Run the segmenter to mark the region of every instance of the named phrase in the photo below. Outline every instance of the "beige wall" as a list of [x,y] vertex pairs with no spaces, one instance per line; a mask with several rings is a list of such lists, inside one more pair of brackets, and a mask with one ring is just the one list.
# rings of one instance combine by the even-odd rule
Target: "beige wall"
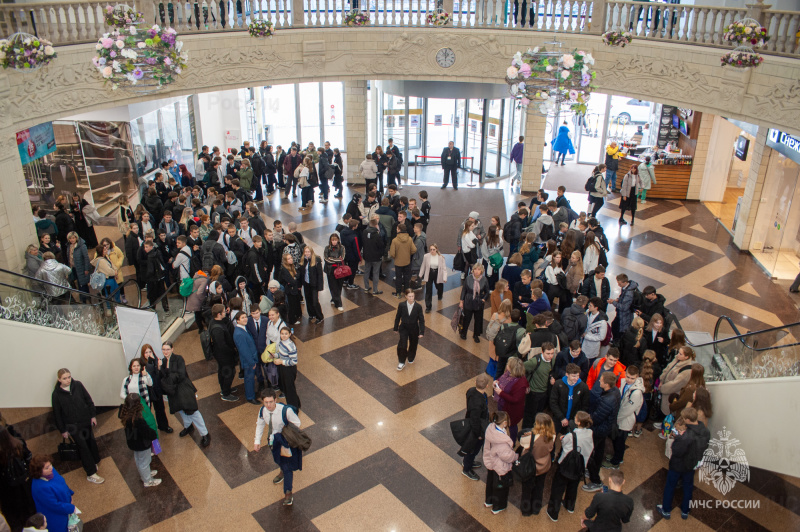
[[128,372],[121,341],[5,320],[0,320],[0,336],[3,340],[4,358],[3,370],[0,374],[0,408],[51,407],[51,396],[59,369],[65,367],[71,371],[73,377],[85,385],[97,406],[113,406],[121,403],[120,392],[123,380]]
[[717,432],[725,428],[732,433],[731,437],[741,441],[740,449],[745,452],[749,465],[797,477],[800,476],[800,462],[796,457],[798,441],[800,441],[800,425],[788,420],[796,420],[800,415],[800,396],[796,393],[800,382],[800,376],[779,378],[746,380],[730,382],[711,382],[707,384],[715,409],[709,424],[712,438],[719,438]]
[[[57,60],[41,70],[26,74],[4,71],[0,75],[0,158],[0,191],[9,219],[16,221],[10,231],[0,205],[0,266],[19,268],[23,251],[35,233],[28,209],[14,136],[15,131],[52,119],[151,99],[259,85],[308,81],[331,81],[364,82],[369,79],[410,79],[501,83],[513,53],[553,39],[552,33],[509,30],[450,29],[441,32],[431,28],[384,28],[280,29],[269,42],[251,38],[244,32],[182,36],[189,58],[189,66],[176,83],[149,98],[107,88],[91,63],[94,48],[91,44],[59,47]],[[757,70],[745,72],[719,67],[720,49],[689,45],[639,41],[623,49],[602,46],[599,35],[558,35],[567,50],[576,48],[591,51],[597,60],[597,91],[674,104],[710,114],[717,114],[800,134],[800,60],[771,56]],[[448,46],[456,52],[456,64],[444,70],[435,63],[435,52]],[[522,190],[534,191],[539,179],[528,174]],[[355,152],[358,146],[348,142],[348,149]]]

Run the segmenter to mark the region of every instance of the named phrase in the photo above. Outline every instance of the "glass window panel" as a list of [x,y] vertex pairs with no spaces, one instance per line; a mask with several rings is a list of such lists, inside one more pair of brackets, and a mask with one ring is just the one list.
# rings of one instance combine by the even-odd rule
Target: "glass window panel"
[[323,109],[325,124],[325,140],[330,142],[332,148],[338,148],[342,151],[345,151],[344,122],[345,113],[344,104],[344,87],[342,82],[326,82],[322,84],[323,88]]
[[296,124],[295,88],[293,84],[264,87],[265,126],[269,128],[269,142],[276,145],[282,145],[285,150],[292,142],[297,140]]
[[480,155],[483,121],[483,117],[484,99],[470,99],[467,120],[468,124],[467,137],[467,144],[462,151],[462,158],[467,157],[472,157],[472,159],[462,160],[462,168],[466,169],[471,167],[476,173],[480,168]]
[[384,93],[383,126],[383,132],[381,145],[384,146],[388,143],[388,139],[392,138],[395,145],[403,152],[405,145],[405,111],[406,99],[400,96],[396,96]]
[[300,116],[301,134],[300,145],[305,147],[312,142],[318,147],[322,145],[320,141],[321,129],[319,109],[320,109],[319,83],[299,83],[300,101]]
[[607,95],[596,93],[591,96],[588,105],[587,113],[582,121],[583,125],[579,128],[580,140],[579,155],[578,159],[580,163],[594,164],[598,164],[604,161],[603,147],[602,144],[606,109],[608,100]]
[[608,142],[614,140],[618,142],[630,141],[641,128],[642,138],[639,144],[644,145],[651,145],[656,142],[654,133],[658,130],[657,124],[653,124],[655,104],[623,96],[612,96],[608,127]]
[[423,133],[425,125],[423,122],[423,108],[424,98],[411,97],[409,100],[409,164],[414,164],[414,155],[423,155]]
[[496,177],[498,170],[498,159],[500,156],[501,118],[502,100],[497,99],[488,101],[489,107],[489,121],[486,141],[487,145],[486,158],[486,170],[485,175],[491,177]]
[[145,141],[144,150],[145,161],[144,168],[144,174],[158,167],[161,161],[158,155],[159,137],[158,120],[157,116],[158,110],[147,114],[142,117],[142,123]]
[[188,106],[188,98],[183,98],[177,103],[179,116],[179,129],[180,147],[179,154],[175,157],[176,161],[180,160],[179,164],[184,164],[192,175],[195,173],[194,167],[193,144],[191,133],[191,127]]

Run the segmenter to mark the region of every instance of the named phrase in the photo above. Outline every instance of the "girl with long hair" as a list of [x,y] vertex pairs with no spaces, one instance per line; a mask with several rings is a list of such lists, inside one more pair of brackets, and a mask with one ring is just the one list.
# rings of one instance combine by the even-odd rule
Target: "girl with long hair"
[[319,294],[324,288],[323,272],[322,263],[316,255],[311,246],[306,246],[303,250],[303,257],[299,274],[302,281],[303,290],[305,295],[306,307],[309,316],[309,320],[313,323],[321,323],[324,319],[319,300]]
[[509,287],[512,288],[521,280],[522,265],[522,256],[518,251],[509,257],[500,277],[507,281]]
[[300,399],[297,393],[295,384],[297,373],[298,354],[292,330],[287,327],[283,327],[280,332],[280,338],[276,348],[276,356],[274,363],[278,368],[279,377],[281,385],[281,389],[285,396],[287,405],[293,406],[299,411],[301,407]]
[[288,315],[288,323],[293,324],[299,324],[302,316],[301,303],[301,297],[302,281],[295,267],[295,263],[291,254],[286,253],[282,255],[281,268],[278,281],[284,286],[287,303]]
[[632,321],[629,329],[625,331],[620,341],[620,362],[626,366],[633,365],[640,365],[642,355],[647,347],[647,343],[644,337],[645,331],[645,326],[644,321],[640,316],[635,316]]
[[158,471],[150,470],[152,442],[158,438],[156,430],[149,425],[143,416],[144,409],[139,394],[132,393],[127,395],[120,411],[120,421],[124,428],[128,447],[133,451],[135,463],[145,488],[157,486],[161,483],[161,479],[154,478]]
[[[661,373],[661,367],[659,366],[655,352],[651,350],[646,350],[642,357],[640,376],[642,378],[645,390],[644,393],[644,404],[647,405],[648,414],[654,411],[655,406],[653,399],[654,399],[655,383]],[[646,419],[640,419],[637,415],[637,420],[631,435],[637,438],[641,436],[643,432],[642,427]]]
[[704,365],[697,363],[693,363],[691,367],[691,372],[688,383],[681,389],[679,394],[670,401],[670,410],[677,420],[682,411],[692,400],[697,389],[705,388],[706,384],[704,378]]
[[694,392],[692,399],[686,406],[690,406],[696,409],[698,413],[698,420],[703,422],[708,427],[708,420],[713,414],[710,392],[704,387],[697,387]]
[[[164,393],[161,387],[160,376],[158,365],[159,360],[150,344],[144,344],[141,348],[139,360],[144,361],[140,371],[151,378],[152,384],[147,386],[147,400],[153,409],[157,423],[157,429],[168,434],[173,432],[166,414],[166,410],[163,398]],[[129,371],[133,377],[133,365],[131,364]]]
[[[336,268],[344,264],[345,250],[342,244],[338,233],[332,233],[329,237],[328,245],[324,249],[323,256],[325,265],[324,270],[327,276],[329,290],[331,295],[331,304],[337,307],[338,311],[343,311],[342,300],[341,295],[344,279],[336,279],[334,273]],[[365,272],[365,283],[369,281]],[[373,291],[377,292],[378,288],[376,284]]]
[[584,275],[587,276],[592,274],[598,265],[601,253],[601,247],[593,231],[587,231],[585,235],[583,254]]
[[[501,237],[502,233],[502,229],[493,223],[488,227],[486,237],[481,244],[481,252],[484,259],[488,262],[487,279],[489,284],[489,288],[493,290],[498,279],[499,279],[500,269],[502,265],[495,268],[492,264],[491,257],[498,255],[502,258],[504,247],[504,242]],[[493,222],[497,217],[492,218]]]
[[438,300],[442,301],[444,290],[444,284],[447,280],[447,268],[444,256],[439,253],[439,249],[437,243],[431,243],[428,248],[428,253],[424,254],[420,272],[420,278],[425,284],[425,312],[429,314],[432,308],[433,294],[435,288]]
[[552,256],[550,262],[545,269],[545,278],[546,284],[545,289],[552,308],[556,298],[560,298],[562,291],[557,278],[558,274],[564,273],[564,272],[561,266],[562,262],[562,251],[555,251]]
[[509,414],[509,435],[514,442],[517,438],[518,426],[523,417],[526,393],[528,383],[525,377],[525,371],[522,360],[517,357],[510,357],[504,370],[498,379],[494,381],[493,386],[494,392],[493,397],[497,402],[497,409]]
[[566,273],[566,288],[563,292],[564,297],[559,301],[559,313],[572,306],[573,298],[577,296],[584,277],[584,271],[582,259],[580,251],[577,250],[572,252]]
[[13,530],[19,530],[25,523],[25,519],[37,511],[28,487],[28,469],[32,456],[25,442],[12,426],[6,426],[4,422],[0,422],[0,485],[0,509]]
[[471,270],[471,266],[477,262],[477,236],[474,234],[473,229],[475,225],[475,221],[466,221],[461,236],[461,248],[465,259],[466,265],[465,272],[469,272]]
[[647,349],[651,349],[656,352],[659,363],[665,366],[668,362],[668,353],[670,340],[664,318],[659,314],[655,312],[651,317],[647,325],[645,335]]
[[663,368],[674,359],[679,349],[686,344],[685,334],[682,329],[677,328],[671,332],[670,341],[668,347],[667,358],[662,365]]
[[556,432],[552,418],[547,413],[538,413],[535,418],[535,422],[532,432],[523,437],[528,443],[527,448],[523,442],[523,450],[520,461],[527,452],[531,454],[536,465],[535,475],[521,484],[521,498],[520,509],[523,516],[538,515],[541,510],[545,480],[552,463],[551,456],[554,446]]
[[630,224],[633,228],[635,219],[635,213],[637,209],[637,198],[642,189],[642,182],[639,174],[637,165],[632,164],[627,174],[624,177],[620,189],[621,198],[620,203],[620,212],[619,225],[626,225],[627,223],[624,218],[625,212],[630,210],[631,214],[631,220]]
[[560,246],[560,250],[563,257],[561,266],[565,269],[567,268],[571,256],[573,252],[576,248],[576,236],[575,232],[568,232]]
[[536,233],[529,232],[525,236],[523,243],[521,245],[519,252],[522,256],[522,270],[527,269],[533,271],[534,265],[539,259],[539,249],[536,243]]

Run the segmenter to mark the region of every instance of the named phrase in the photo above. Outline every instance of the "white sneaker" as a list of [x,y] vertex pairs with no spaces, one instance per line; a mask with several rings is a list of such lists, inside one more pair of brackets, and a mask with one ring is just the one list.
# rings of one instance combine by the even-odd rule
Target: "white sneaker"
[[144,483],[144,487],[148,488],[149,487],[154,487],[160,485],[162,481],[161,479],[154,479],[150,478],[152,479]]
[[344,310],[342,306],[340,306],[336,308],[338,309],[336,310],[342,311]]
[[151,470],[150,472],[150,476],[153,477],[155,477],[158,473],[158,471],[156,470]]
[[405,364],[403,363],[399,363],[397,367],[397,370],[400,371],[405,367]]
[[656,430],[661,430],[662,428],[662,423],[654,423],[653,426]]
[[97,484],[101,484],[104,482],[104,478],[103,478],[99,476],[95,473],[95,474],[88,476],[87,475],[87,480],[90,482]]

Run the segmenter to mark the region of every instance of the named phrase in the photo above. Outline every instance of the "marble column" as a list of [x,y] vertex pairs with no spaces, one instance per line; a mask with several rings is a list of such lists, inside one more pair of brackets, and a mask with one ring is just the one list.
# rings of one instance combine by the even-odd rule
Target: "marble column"
[[541,171],[543,162],[543,152],[545,140],[546,117],[534,112],[533,113],[534,106],[530,106],[528,111],[524,114],[525,120],[521,133],[525,138],[525,147],[523,161],[523,168],[521,188],[522,192],[535,193],[541,186],[541,179],[542,175]]
[[733,243],[741,250],[746,250],[750,249],[753,230],[763,191],[768,164],[773,150],[766,146],[768,128],[764,126],[759,126],[756,141],[750,147],[751,166],[737,220]]
[[347,151],[347,163],[346,176],[347,182],[354,184],[365,184],[364,179],[357,175],[360,163],[364,160],[364,156],[367,151],[367,80],[344,81],[345,110],[345,131]]
[[15,133],[6,133],[0,141],[0,267],[15,272],[20,272],[24,262],[24,254],[28,245],[37,243],[36,232],[31,213],[31,207],[26,183],[16,143]]

